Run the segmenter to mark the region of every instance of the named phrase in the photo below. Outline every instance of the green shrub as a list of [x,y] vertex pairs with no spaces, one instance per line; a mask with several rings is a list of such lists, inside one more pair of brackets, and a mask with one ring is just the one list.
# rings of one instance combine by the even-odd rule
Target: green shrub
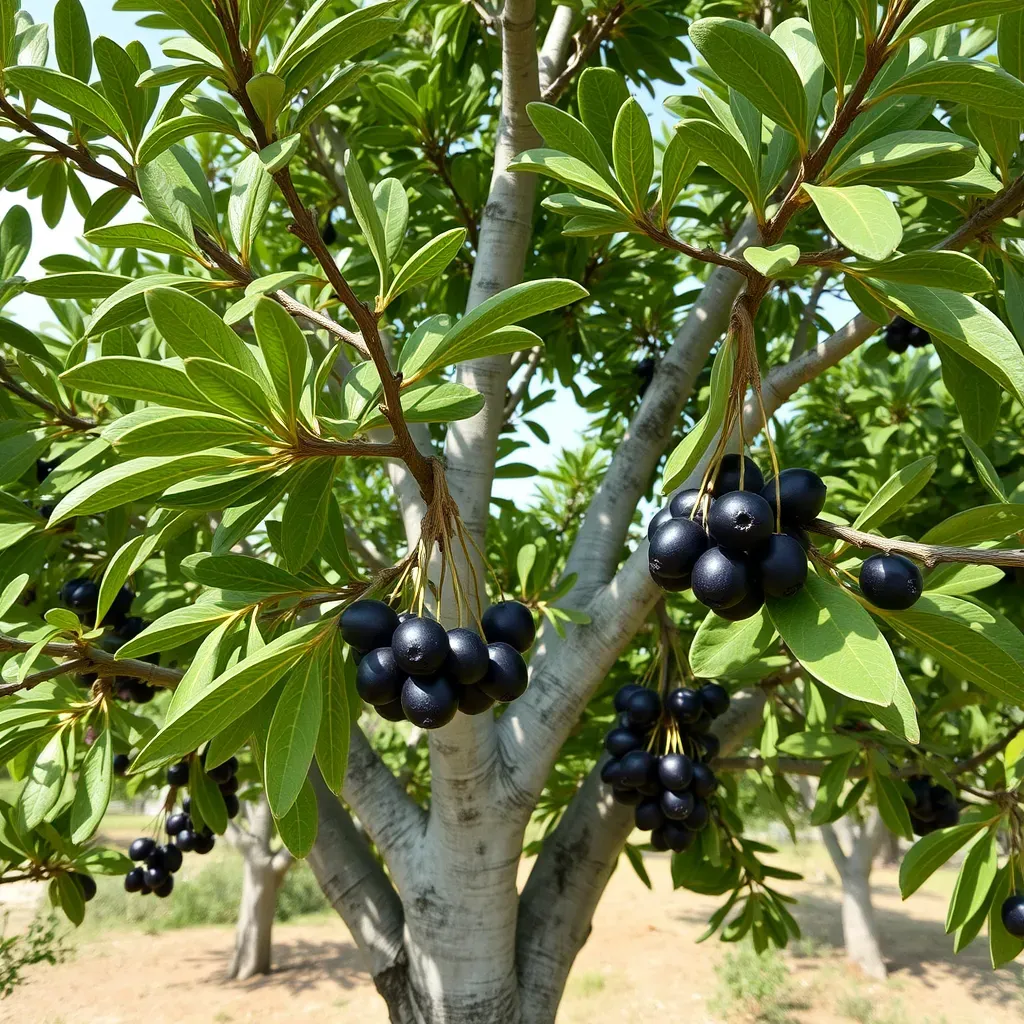
[[43,962],[53,965],[63,962],[71,953],[60,930],[61,922],[52,911],[47,914],[37,914],[24,934],[7,935],[8,916],[4,914],[3,925],[0,929],[0,998],[8,997],[23,979],[22,972],[26,967]]
[[759,955],[748,942],[728,953],[717,967],[718,985],[715,1001],[718,1010],[729,1020],[736,1020],[739,1015],[745,1015],[764,1024],[788,1024],[792,1019],[788,1011],[793,1005],[786,992],[787,971],[779,952],[771,946],[765,953]]
[[278,894],[275,918],[280,921],[286,921],[305,914],[319,913],[327,909],[329,905],[310,868],[304,863],[297,863],[288,873]]

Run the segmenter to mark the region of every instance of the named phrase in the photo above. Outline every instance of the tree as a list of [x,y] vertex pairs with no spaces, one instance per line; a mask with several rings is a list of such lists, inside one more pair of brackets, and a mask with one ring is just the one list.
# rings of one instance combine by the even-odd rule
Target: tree
[[[145,777],[184,757],[199,825],[221,832],[228,817],[204,779],[234,755],[259,776],[284,844],[309,863],[364,953],[393,1021],[550,1022],[606,881],[623,849],[641,871],[632,809],[613,799],[599,737],[614,721],[611,689],[639,678],[662,692],[695,678],[729,683],[730,709],[697,740],[662,712],[649,741],[713,759],[721,782],[702,829],[682,827],[674,884],[726,897],[710,928],[763,949],[796,934],[780,872],[744,832],[731,771],[747,771],[761,802],[786,818],[787,775],[821,774],[815,808],[824,823],[873,810],[897,833],[926,832],[901,866],[904,895],[970,842],[946,923],[959,950],[987,923],[994,966],[1021,952],[1016,917],[1000,912],[1017,885],[1024,647],[998,567],[1024,566],[1015,439],[1024,389],[1018,231],[1022,5],[1018,0],[945,3],[658,3],[538,10],[532,0],[402,10],[391,1],[349,11],[326,0],[298,13],[279,0],[131,0],[148,24],[180,33],[163,47],[173,64],[151,67],[145,50],[92,39],[79,0],[59,0],[51,68],[46,33],[10,2],[0,5],[6,188],[36,196],[55,225],[70,194],[86,218],[86,256],[50,257],[41,281],[15,280],[30,238],[25,212],[8,215],[0,239],[8,296],[23,288],[49,299],[64,336],[44,336],[3,320],[4,651],[8,652],[0,753],[25,786],[3,816],[4,877],[49,878],[52,898],[79,921],[96,871],[125,872],[124,858],[88,844],[109,794],[112,753],[132,753],[131,773]],[[525,692],[500,713],[464,714],[430,735],[427,773],[398,779],[389,751],[410,748],[400,729],[368,733],[340,617],[367,596],[475,627],[487,601],[515,592],[543,617]],[[767,428],[762,466],[817,469],[830,485],[802,591],[765,600],[747,583],[748,618],[721,617],[651,576],[649,545],[633,529],[642,497],[696,487],[705,511],[725,461]],[[862,445],[839,465],[775,416],[788,400],[857,350],[895,315],[929,334],[938,447],[912,461],[895,444],[904,424],[848,420],[844,439]],[[523,473],[508,426],[555,397],[540,381],[558,381],[596,416],[591,447],[567,457],[533,507],[491,502],[495,475]],[[928,570],[926,594],[900,609],[859,576],[864,551],[906,555]],[[683,62],[701,89],[666,101],[678,122],[658,140],[631,90],[680,84]],[[104,622],[130,579],[153,622],[109,652]],[[838,282],[861,312],[820,342],[817,299]],[[987,490],[943,520],[943,477],[971,471]],[[117,677],[161,689],[158,722],[126,710]],[[535,814],[547,827],[522,895],[515,884],[526,828]],[[919,542],[879,532],[906,522]],[[146,210],[110,223],[134,196]],[[783,525],[782,487],[775,489],[774,531]],[[110,187],[93,201],[83,179]],[[84,694],[71,673],[97,676]]]

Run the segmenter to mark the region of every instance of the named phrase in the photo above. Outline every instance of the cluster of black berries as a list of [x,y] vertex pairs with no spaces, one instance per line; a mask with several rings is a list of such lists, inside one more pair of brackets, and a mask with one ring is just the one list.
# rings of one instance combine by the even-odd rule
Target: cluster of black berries
[[[604,740],[610,758],[600,772],[603,781],[612,787],[615,801],[635,807],[634,818],[637,829],[652,832],[651,843],[656,850],[686,851],[710,819],[708,801],[717,789],[717,779],[708,764],[719,752],[718,738],[710,733],[712,722],[729,708],[729,695],[723,687],[710,682],[699,689],[679,688],[670,692],[663,703],[656,691],[632,683],[617,692],[613,703],[620,716]],[[678,735],[682,749],[655,753],[670,733]]]
[[909,559],[899,554],[875,554],[862,562],[859,578],[860,589],[869,602],[876,607],[888,610],[907,610],[920,598],[923,588],[923,579],[920,569]]
[[[722,459],[711,493],[702,496],[698,489],[681,490],[649,523],[649,573],[662,590],[676,592],[692,588],[695,598],[724,618],[737,621],[751,617],[762,607],[766,595],[781,598],[796,595],[806,582],[809,540],[805,530],[823,509],[827,487],[816,474],[806,469],[787,469],[766,485],[757,464],[745,456],[727,455]],[[783,532],[775,532],[779,499]]]
[[1024,938],[1024,895],[1016,893],[1005,899],[1001,907],[1001,920],[1007,932],[1011,935],[1018,938]]
[[887,347],[891,352],[901,354],[906,352],[910,347],[921,348],[928,346],[932,340],[929,333],[922,328],[901,317],[896,317],[887,326],[885,330],[885,338]]
[[[222,763],[205,772],[206,776],[216,784],[223,798],[228,818],[233,819],[239,814],[240,804],[237,794],[239,787],[237,772],[239,764],[238,759],[233,756]],[[189,762],[182,761],[168,767],[166,774],[167,782],[170,786],[179,787],[187,785],[189,781],[190,767]],[[205,769],[206,755],[205,749],[199,759]]]
[[960,812],[955,796],[947,789],[932,782],[929,776],[914,776],[907,781],[913,795],[913,802],[907,802],[913,831],[917,836],[925,836],[937,830],[958,825]]
[[[144,836],[135,839],[130,846],[129,855],[136,864],[126,875],[124,881],[124,891],[146,895],[152,893],[161,898],[169,896],[174,886],[174,875],[182,865],[184,847],[181,842],[158,845],[152,837]],[[213,846],[212,834],[208,840],[208,847],[201,850],[197,846],[190,847],[198,852],[208,852]],[[172,820],[181,815],[173,815],[168,821],[168,826]]]
[[532,646],[536,627],[528,607],[510,600],[490,606],[481,619],[487,643],[474,631],[462,627],[446,631],[436,620],[407,613],[398,614],[386,604],[375,600],[361,600],[348,607],[340,618],[342,637],[358,654],[356,685],[362,699],[373,706],[379,715],[389,721],[407,720],[424,729],[438,729],[451,721],[458,710],[470,716],[488,711],[496,702],[510,703],[528,689],[528,669],[522,654]]
[[638,392],[639,397],[643,398],[646,392],[653,380],[656,368],[656,363],[654,358],[649,356],[640,360],[633,368],[633,373],[640,381]]

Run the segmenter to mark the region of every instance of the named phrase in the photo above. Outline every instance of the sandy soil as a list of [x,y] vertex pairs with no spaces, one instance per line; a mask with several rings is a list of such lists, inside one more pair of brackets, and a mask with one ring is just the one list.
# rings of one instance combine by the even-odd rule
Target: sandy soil
[[[337,919],[326,917],[278,926],[275,934],[276,970],[270,976],[243,983],[222,983],[231,943],[230,929],[205,927],[159,933],[115,930],[81,943],[69,963],[31,968],[27,982],[0,1006],[0,1021],[26,1024],[229,1024],[258,1021],[262,1024],[308,1020],[386,1024],[387,1017],[348,933]],[[1024,1021],[1024,974],[1018,965],[994,974],[988,967],[984,937],[955,959],[941,925],[953,874],[941,873],[905,906],[900,903],[894,870],[876,871],[877,908],[892,972],[888,983],[869,982],[842,962],[838,888],[817,853],[803,864],[808,879],[790,890],[802,900],[798,912],[806,938],[784,956],[789,975],[783,1007],[762,1020],[769,1024],[904,1024],[1007,1024]],[[725,1010],[718,1000],[715,967],[730,948],[716,941],[694,945],[717,901],[671,891],[667,859],[656,854],[647,859],[655,890],[648,892],[623,861],[596,916],[593,933],[575,965],[558,1022],[565,1024],[663,1019],[699,1024],[752,1022],[758,1017],[737,1007]]]

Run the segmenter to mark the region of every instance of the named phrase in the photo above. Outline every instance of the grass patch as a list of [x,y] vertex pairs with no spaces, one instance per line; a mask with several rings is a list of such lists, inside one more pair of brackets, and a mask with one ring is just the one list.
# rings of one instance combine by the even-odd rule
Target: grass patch
[[771,946],[764,954],[758,954],[750,943],[745,943],[728,953],[716,968],[718,988],[712,1004],[714,1010],[729,1021],[746,1020],[762,1024],[794,1024],[792,1011],[805,1007],[791,994],[787,969],[779,952]]

